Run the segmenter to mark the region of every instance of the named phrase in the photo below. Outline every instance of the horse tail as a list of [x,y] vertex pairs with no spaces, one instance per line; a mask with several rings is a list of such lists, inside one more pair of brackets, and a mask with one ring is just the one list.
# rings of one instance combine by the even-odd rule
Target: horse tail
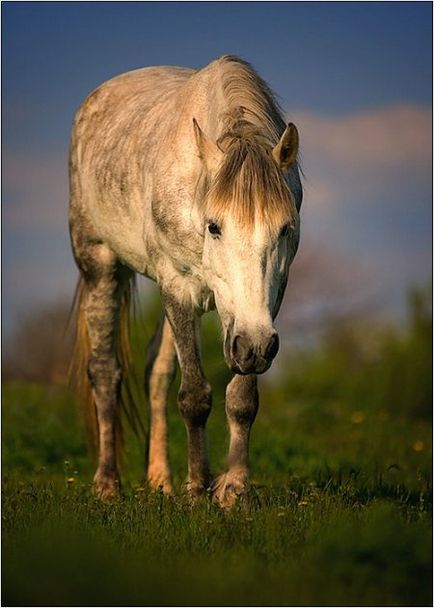
[[[133,275],[126,284],[122,292],[117,327],[115,332],[116,340],[115,346],[117,359],[122,373],[122,385],[118,398],[118,411],[116,415],[116,455],[118,466],[122,461],[124,442],[124,430],[121,418],[125,417],[132,430],[141,440],[146,434],[137,404],[138,384],[132,366],[132,356],[130,340],[130,311],[134,307],[135,281]],[[91,355],[91,346],[85,316],[85,303],[87,295],[87,288],[85,280],[80,276],[76,286],[70,318],[70,324],[75,326],[75,335],[74,346],[69,371],[69,382],[76,393],[83,410],[87,433],[88,447],[91,453],[96,457],[98,446],[98,423],[96,406],[88,373],[88,366]]]

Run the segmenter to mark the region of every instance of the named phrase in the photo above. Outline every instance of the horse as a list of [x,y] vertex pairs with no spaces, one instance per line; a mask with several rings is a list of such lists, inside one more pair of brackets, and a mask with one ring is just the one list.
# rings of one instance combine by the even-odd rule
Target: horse
[[[121,408],[133,424],[138,410],[126,405],[120,388],[127,375],[128,357],[127,331],[130,300],[136,272],[157,282],[162,302],[163,318],[151,342],[147,365],[150,411],[147,478],[150,488],[172,494],[173,488],[167,453],[167,397],[178,360],[182,380],[176,400],[187,430],[188,477],[184,487],[192,502],[208,492],[216,503],[227,508],[249,492],[248,446],[251,427],[258,411],[257,376],[268,370],[279,349],[279,339],[273,323],[281,305],[290,266],[298,249],[302,190],[298,159],[299,135],[294,123],[286,124],[272,91],[248,62],[227,54],[198,70],[169,66],[140,68],[110,79],[90,93],[77,112],[72,128],[69,159],[70,206],[69,223],[73,254],[80,273],[78,285],[76,347],[72,364],[97,433],[98,465],[93,481],[95,491],[103,500],[118,495],[120,483],[118,459]],[[200,316],[216,309],[221,322],[224,359],[234,374],[226,389],[226,412],[230,436],[227,471],[212,481],[207,452],[206,424],[212,405],[211,388],[203,372],[200,354]]]

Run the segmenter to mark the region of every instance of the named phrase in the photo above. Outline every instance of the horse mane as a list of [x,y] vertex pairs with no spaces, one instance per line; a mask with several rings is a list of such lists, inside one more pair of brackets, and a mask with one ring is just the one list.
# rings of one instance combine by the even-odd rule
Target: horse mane
[[285,122],[282,116],[282,111],[272,91],[268,85],[255,71],[249,63],[233,55],[226,55],[217,60],[220,67],[221,87],[229,110],[228,114],[235,113],[236,118],[239,107],[248,113],[250,121],[268,132],[274,145],[277,143],[286,126]]
[[226,56],[219,61],[223,62],[222,71],[222,87],[228,109],[221,115],[222,135],[217,139],[217,144],[224,154],[222,163],[212,183],[206,199],[206,211],[209,217],[219,222],[229,211],[238,222],[251,229],[258,220],[267,225],[271,231],[280,230],[282,223],[289,219],[294,205],[291,192],[279,168],[272,155],[272,151],[285,127],[279,108],[268,85],[257,75],[248,63],[231,56]]

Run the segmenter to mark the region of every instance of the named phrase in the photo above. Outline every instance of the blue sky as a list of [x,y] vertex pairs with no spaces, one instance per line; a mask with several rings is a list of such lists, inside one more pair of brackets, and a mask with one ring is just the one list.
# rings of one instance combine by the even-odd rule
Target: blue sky
[[68,298],[72,292],[75,275],[66,226],[67,208],[66,160],[70,126],[77,107],[89,91],[112,75],[143,66],[164,64],[200,67],[225,52],[247,58],[277,93],[284,110],[299,126],[306,185],[301,256],[313,250],[328,252],[329,270],[345,261],[350,276],[353,269],[362,268],[366,287],[391,315],[402,311],[406,286],[428,279],[431,271],[431,171],[432,5],[428,2],[320,2],[247,2],[215,3],[189,2],[109,3],[3,2],[3,271],[5,329],[11,328],[33,307]]

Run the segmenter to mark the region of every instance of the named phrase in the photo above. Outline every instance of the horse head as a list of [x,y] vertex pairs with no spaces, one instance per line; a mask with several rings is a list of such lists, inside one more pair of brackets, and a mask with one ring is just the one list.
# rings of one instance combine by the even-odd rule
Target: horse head
[[296,160],[298,148],[298,131],[291,122],[274,148],[265,133],[246,121],[238,121],[237,126],[214,142],[206,136],[194,119],[195,139],[206,177],[207,186],[202,203],[203,255],[202,262],[205,281],[213,293],[217,310],[221,320],[224,336],[224,354],[228,366],[237,374],[261,374],[269,368],[279,349],[279,338],[273,322],[279,310],[286,285],[289,268],[297,250],[299,238],[299,216],[293,195],[289,187],[288,172]]

